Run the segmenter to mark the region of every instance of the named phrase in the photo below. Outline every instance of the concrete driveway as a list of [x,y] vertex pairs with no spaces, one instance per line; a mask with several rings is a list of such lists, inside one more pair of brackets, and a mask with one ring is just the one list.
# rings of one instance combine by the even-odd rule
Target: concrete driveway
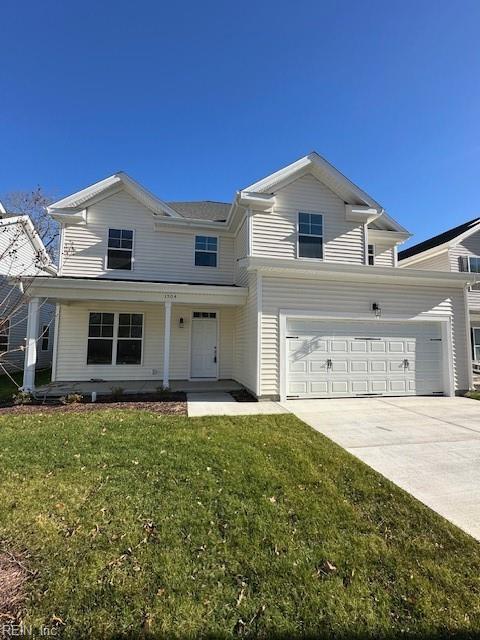
[[292,400],[281,404],[305,422],[331,439],[468,533],[480,540],[480,401],[463,398],[407,397],[403,398],[320,400]]

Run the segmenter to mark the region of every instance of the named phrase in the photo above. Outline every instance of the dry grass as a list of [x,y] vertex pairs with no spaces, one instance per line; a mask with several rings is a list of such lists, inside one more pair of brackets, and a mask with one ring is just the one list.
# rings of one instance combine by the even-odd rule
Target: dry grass
[[17,620],[24,602],[26,594],[25,587],[30,574],[24,563],[25,558],[18,554],[14,554],[10,552],[0,551],[0,622],[2,623]]

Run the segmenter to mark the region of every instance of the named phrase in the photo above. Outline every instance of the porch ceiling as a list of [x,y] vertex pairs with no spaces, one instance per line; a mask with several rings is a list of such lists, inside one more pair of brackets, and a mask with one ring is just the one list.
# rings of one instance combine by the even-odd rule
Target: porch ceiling
[[130,280],[110,280],[95,278],[37,277],[28,287],[28,296],[33,297],[42,297],[60,301],[105,300],[118,301],[163,303],[167,302],[185,304],[209,304],[235,306],[245,304],[248,288],[224,285],[187,284],[181,283],[153,282]]

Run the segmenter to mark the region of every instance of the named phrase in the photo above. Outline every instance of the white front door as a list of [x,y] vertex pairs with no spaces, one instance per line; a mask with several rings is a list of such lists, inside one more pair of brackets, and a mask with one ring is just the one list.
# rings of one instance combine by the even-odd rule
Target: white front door
[[217,322],[216,313],[212,312],[194,312],[192,322],[191,355],[191,378],[217,378]]

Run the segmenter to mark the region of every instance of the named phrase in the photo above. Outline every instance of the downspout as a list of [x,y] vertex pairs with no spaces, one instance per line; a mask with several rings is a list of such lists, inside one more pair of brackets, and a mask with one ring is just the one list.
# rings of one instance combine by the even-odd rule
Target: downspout
[[368,266],[368,223],[365,223],[363,226],[364,249],[364,264]]

